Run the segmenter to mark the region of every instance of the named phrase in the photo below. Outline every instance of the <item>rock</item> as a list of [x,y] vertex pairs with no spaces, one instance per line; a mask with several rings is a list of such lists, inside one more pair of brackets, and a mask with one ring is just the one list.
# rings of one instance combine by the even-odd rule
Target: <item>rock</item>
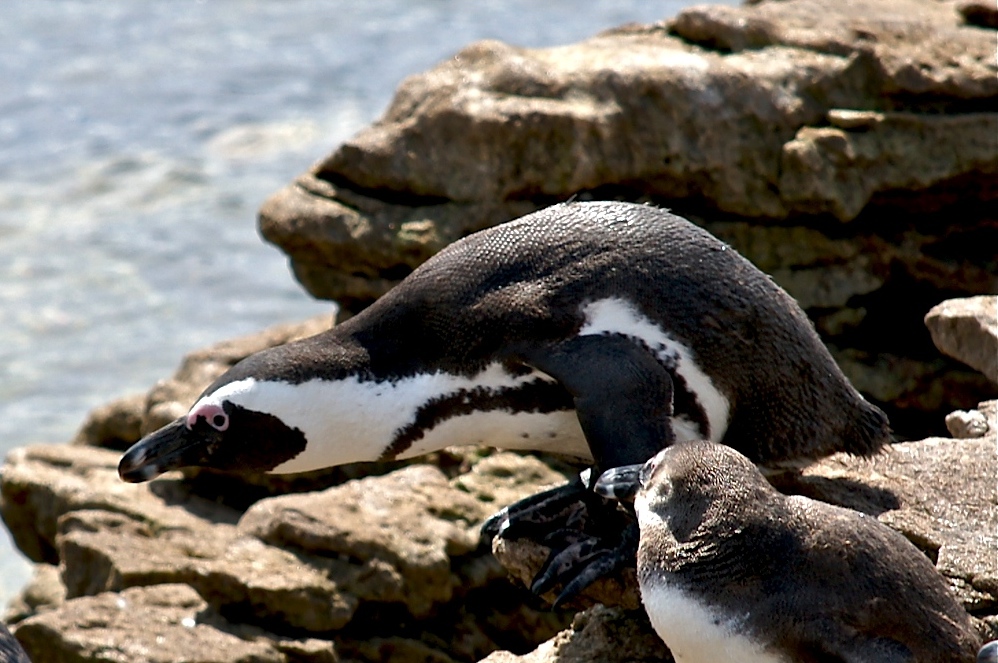
[[72,512],[95,510],[105,512],[120,526],[139,528],[144,532],[161,531],[171,533],[194,532],[205,522],[234,525],[238,518],[238,512],[195,495],[176,479],[163,481],[148,487],[123,483],[117,476],[118,453],[94,448],[78,446],[40,445],[12,450],[0,471],[0,513],[18,547],[33,561],[59,564],[57,537],[60,518]]
[[523,49],[492,41],[474,44],[432,69],[404,80],[385,114],[273,196],[260,209],[261,234],[289,254],[297,278],[315,296],[337,300],[347,311],[360,311],[449,241],[570,197],[626,199],[664,205],[719,234],[787,289],[807,310],[837,357],[855,364],[855,377],[880,388],[867,394],[885,408],[897,431],[909,439],[945,433],[938,412],[969,408],[992,393],[985,380],[949,361],[936,362],[928,336],[911,333],[928,307],[946,297],[998,293],[997,231],[992,221],[998,196],[998,162],[992,142],[979,138],[998,134],[998,79],[992,32],[967,24],[978,9],[932,0],[858,0],[830,5],[819,0],[764,0],[740,6],[689,7],[668,23],[611,30],[581,43],[544,49]]
[[978,410],[965,411],[959,410],[948,415],[945,420],[947,428],[953,437],[958,439],[982,437],[988,433],[990,429],[988,421],[982,412]]
[[666,663],[673,661],[671,654],[655,633],[643,611],[629,611],[618,608],[597,605],[578,615],[568,630],[562,632],[530,653],[519,657],[507,651],[494,652],[480,663],[620,663],[636,661],[659,661]]
[[20,593],[11,600],[7,607],[3,620],[8,623],[15,623],[39,612],[60,606],[66,600],[66,590],[61,581],[58,567],[48,564],[35,564],[33,576],[28,585],[24,587]]
[[[910,112],[868,113],[868,122],[862,126],[802,127],[793,140],[784,144],[779,186],[784,198],[796,209],[813,214],[829,213],[844,221],[857,218],[876,193],[890,191],[926,190],[949,179],[954,179],[976,171],[995,172],[994,144],[974,139],[984,135],[998,135],[998,115],[991,113],[973,113],[954,116],[932,117]],[[954,142],[962,146],[959,150],[952,150]]]
[[203,663],[287,663],[302,661],[333,663],[337,658],[332,643],[313,640],[293,642],[260,631],[230,624],[223,619],[206,614],[207,604],[188,586],[175,584],[132,588],[119,593],[107,593],[71,600],[58,610],[46,612],[21,622],[15,632],[34,663],[63,663],[71,661],[146,661],[153,663],[170,663],[190,660],[193,653]]
[[125,450],[142,436],[142,425],[147,399],[146,394],[133,394],[98,407],[88,414],[87,419],[76,434],[73,443],[119,450]]
[[[479,541],[478,528],[485,517],[508,503],[566,479],[537,459],[508,453],[465,455],[465,470],[452,479],[437,466],[419,465],[316,492],[265,499],[243,513],[194,493],[194,482],[179,479],[179,472],[147,484],[125,484],[116,477],[117,453],[78,445],[32,447],[14,451],[0,473],[2,513],[21,548],[60,564],[43,568],[45,577],[57,576],[50,598],[25,598],[15,618],[28,620],[52,613],[60,628],[76,629],[63,620],[74,618],[82,598],[127,593],[137,588],[184,586],[198,593],[210,613],[224,616],[231,625],[250,626],[275,638],[302,633],[328,639],[331,633],[350,661],[409,660],[418,655],[426,660],[474,660],[501,646],[526,651],[564,627],[568,614],[549,612],[507,582],[505,572]],[[101,635],[117,648],[131,627]]]
[[[309,495],[270,498],[253,505],[240,519],[239,531],[268,543],[301,553],[352,560],[353,571],[341,581],[346,589],[361,600],[401,604],[416,618],[425,617],[439,605],[495,579],[495,571],[472,579],[454,573],[454,565],[480,549],[479,527],[486,517],[508,502],[536,491],[535,483],[518,478],[519,487],[499,489],[504,500],[497,502],[491,491],[487,503],[478,498],[485,491],[468,492],[469,487],[482,486],[481,475],[494,476],[498,461],[494,459],[468,479],[458,479],[455,487],[439,469],[428,465],[414,465],[382,477],[369,477]],[[548,483],[565,480],[536,462],[512,461],[532,476]]]
[[993,382],[998,384],[998,294],[975,297],[947,300],[932,308],[925,317],[925,324],[929,328],[933,341],[942,352],[957,359],[982,372]]
[[899,2],[855,1],[840,5],[833,11],[819,0],[797,0],[791,3],[758,1],[751,8],[719,6],[694,7],[680,13],[671,25],[673,32],[692,42],[711,48],[735,52],[777,46],[786,46],[840,55],[868,58],[875,74],[876,85],[895,109],[900,105],[928,110],[943,99],[953,104],[992,97],[998,92],[993,58],[983,56],[990,37],[985,31],[966,29],[962,15],[953,4],[904,0]]

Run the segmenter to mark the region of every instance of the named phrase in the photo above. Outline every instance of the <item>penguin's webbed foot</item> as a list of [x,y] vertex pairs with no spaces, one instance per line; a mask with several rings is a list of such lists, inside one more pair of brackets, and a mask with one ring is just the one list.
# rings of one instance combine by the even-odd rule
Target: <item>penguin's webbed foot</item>
[[482,532],[489,537],[500,537],[507,540],[526,539],[540,543],[552,551],[531,584],[531,592],[540,595],[560,585],[562,589],[553,605],[557,607],[578,594],[598,579],[635,564],[638,529],[633,517],[618,508],[617,503],[592,491],[591,471],[586,471],[572,482],[526,498],[507,507],[490,518],[482,527]]
[[575,532],[566,537],[559,531],[544,539],[544,544],[551,548],[552,552],[532,583],[531,592],[540,595],[559,585],[563,588],[556,598],[552,607],[556,609],[601,578],[613,575],[621,570],[635,565],[639,536],[638,522],[630,521],[625,524],[616,537],[599,537],[579,532]]
[[536,494],[513,503],[487,519],[481,528],[482,533],[491,538],[498,536],[511,540],[521,538],[540,539],[556,529],[568,527],[573,528],[580,526],[580,519],[584,519],[586,514],[578,509],[591,497],[599,499],[589,489],[585,482],[588,477],[588,470],[569,483]]

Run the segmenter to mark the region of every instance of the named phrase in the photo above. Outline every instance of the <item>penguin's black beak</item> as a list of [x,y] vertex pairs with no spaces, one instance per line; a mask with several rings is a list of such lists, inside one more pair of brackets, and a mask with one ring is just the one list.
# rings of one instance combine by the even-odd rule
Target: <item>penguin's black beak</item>
[[189,429],[186,424],[186,418],[182,417],[156,431],[146,436],[127,450],[119,463],[118,471],[121,479],[127,482],[138,483],[148,481],[168,471],[188,466],[197,465],[203,460],[212,441],[206,438],[202,431]]
[[626,503],[633,501],[641,485],[640,476],[644,464],[634,464],[609,469],[600,476],[593,488],[596,493],[604,497]]

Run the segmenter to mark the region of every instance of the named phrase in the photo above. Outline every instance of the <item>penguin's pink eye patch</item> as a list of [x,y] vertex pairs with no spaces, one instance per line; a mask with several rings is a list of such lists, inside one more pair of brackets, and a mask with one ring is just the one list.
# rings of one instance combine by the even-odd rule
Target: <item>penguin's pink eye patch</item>
[[229,416],[220,405],[211,403],[196,405],[189,413],[187,417],[187,429],[193,428],[199,418],[203,418],[208,424],[220,432],[226,430],[229,425]]

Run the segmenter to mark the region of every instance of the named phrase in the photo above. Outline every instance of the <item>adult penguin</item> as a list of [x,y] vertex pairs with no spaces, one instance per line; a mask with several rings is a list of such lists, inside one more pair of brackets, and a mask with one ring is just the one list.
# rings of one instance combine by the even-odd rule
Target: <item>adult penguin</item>
[[[593,463],[598,470],[644,461],[673,441],[706,438],[732,445],[757,462],[775,464],[811,460],[839,451],[868,456],[890,440],[887,418],[849,384],[797,304],[765,274],[702,228],[656,207],[616,202],[572,203],[557,205],[464,238],[442,250],[367,309],[335,328],[310,338],[260,352],[242,361],[208,387],[185,415],[135,444],[122,458],[118,471],[125,481],[147,481],[168,470],[191,465],[243,472],[298,472],[353,462],[413,457],[454,445],[483,445],[569,454]],[[538,592],[562,583],[562,599],[633,557],[633,551],[618,549],[618,539],[634,541],[618,528],[606,538],[598,530],[618,517],[591,492],[591,481],[581,480],[505,509],[485,525],[489,535],[542,537],[564,529],[566,506],[601,526],[555,550],[534,588]]]

